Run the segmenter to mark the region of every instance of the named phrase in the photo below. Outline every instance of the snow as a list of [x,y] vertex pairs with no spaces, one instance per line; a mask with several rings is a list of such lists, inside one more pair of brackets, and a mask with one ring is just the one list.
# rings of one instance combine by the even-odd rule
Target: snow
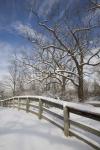
[[88,101],[90,102],[86,102],[91,104],[93,103],[94,104],[100,104],[100,101]]
[[20,150],[18,149],[25,150],[43,150],[46,148],[49,150],[67,150],[65,149],[72,150],[94,150],[91,147],[79,140],[74,137],[70,137],[66,138],[63,133],[63,131],[58,128],[45,120],[38,120],[37,116],[34,115],[30,113],[27,113],[23,111],[17,111],[17,109],[5,108],[0,108],[0,150]]
[[[100,101],[89,101],[85,103],[90,104],[94,106],[99,107],[100,107]],[[99,108],[99,109],[100,109],[100,108]]]

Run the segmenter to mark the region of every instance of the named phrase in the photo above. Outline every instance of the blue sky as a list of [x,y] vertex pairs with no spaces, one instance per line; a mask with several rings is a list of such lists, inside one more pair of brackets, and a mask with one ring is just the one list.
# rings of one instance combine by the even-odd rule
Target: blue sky
[[[33,8],[36,12],[37,10],[39,17],[40,15],[40,19],[46,19],[48,18],[51,25],[56,21],[60,19],[64,14],[65,7],[68,12],[73,12],[72,17],[73,22],[77,24],[78,22],[77,13],[79,10],[81,17],[82,15],[84,16],[85,14],[83,10],[83,8],[87,8],[89,0],[0,0],[0,80],[6,74],[8,70],[7,71],[8,63],[9,59],[14,51],[16,50],[18,54],[19,52],[20,54],[20,50],[23,46],[24,45],[26,47],[31,47],[31,43],[26,39],[21,36],[21,33],[23,33],[25,28],[26,29],[32,31],[31,29],[31,25],[35,32],[43,33],[40,35],[44,34],[44,31],[40,29],[38,25],[36,16],[32,16],[32,13],[30,8]],[[74,17],[73,15],[74,13]]]
[[20,45],[21,47],[26,44],[29,44],[27,40],[24,38],[23,38],[16,33],[13,28],[13,25],[17,23],[17,22],[21,22],[26,24],[28,21],[28,14],[25,9],[25,7],[24,0],[0,0],[0,80],[8,71],[8,66],[9,58],[10,60],[12,53],[16,50],[19,54],[19,49]]

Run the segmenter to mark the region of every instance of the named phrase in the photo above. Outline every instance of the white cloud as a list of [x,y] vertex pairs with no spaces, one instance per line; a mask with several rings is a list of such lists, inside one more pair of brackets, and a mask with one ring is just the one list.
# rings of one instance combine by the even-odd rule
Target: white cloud
[[5,76],[6,75],[8,74],[8,69],[9,63],[13,54],[15,50],[18,51],[15,45],[8,43],[9,42],[0,41],[0,80],[2,80]]
[[17,44],[17,46],[12,43],[4,42],[5,41],[0,41],[0,80],[5,80],[5,76],[9,74],[8,67],[10,63],[11,58],[13,57],[14,51],[16,51],[18,57],[21,57],[21,53],[23,50],[27,50],[25,51],[30,52],[31,48],[30,45],[26,45],[28,46],[24,45],[24,46],[19,44],[18,46]]
[[32,39],[30,40],[33,42],[39,41],[38,42],[40,43],[38,44],[43,44],[44,45],[48,40],[47,36],[43,35],[43,34],[38,32],[30,26],[29,25],[25,25],[20,22],[15,22],[17,23],[13,24],[13,28],[17,31],[17,33],[25,37],[26,38]]
[[31,37],[35,37],[36,32],[35,34],[35,32],[30,26],[22,24],[21,22],[16,22],[13,26],[16,31],[18,31],[18,33],[27,37],[29,35]]
[[0,41],[0,81],[3,77],[3,76],[7,74],[8,62],[11,54],[13,50],[13,48],[9,43]]
[[39,16],[43,15],[47,15],[51,12],[52,8],[55,4],[56,3],[60,1],[58,0],[49,0],[51,1],[45,0],[42,4],[39,9]]

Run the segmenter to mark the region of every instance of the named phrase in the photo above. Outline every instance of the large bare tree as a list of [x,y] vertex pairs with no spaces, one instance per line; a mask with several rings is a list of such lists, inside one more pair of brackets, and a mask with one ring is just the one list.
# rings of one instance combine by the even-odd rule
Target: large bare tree
[[[47,55],[49,52],[49,58],[45,59],[45,55],[42,55],[42,57],[40,57],[42,61],[42,68],[40,64],[39,63],[38,71],[41,71],[40,75],[44,78],[44,72],[47,80],[48,76],[49,77],[53,78],[62,77],[62,94],[65,89],[65,84],[66,80],[68,80],[74,84],[76,88],[77,88],[79,101],[83,101],[84,99],[84,78],[89,70],[89,68],[94,67],[100,64],[100,49],[97,43],[99,39],[94,33],[98,31],[100,26],[99,17],[94,18],[93,14],[91,12],[87,11],[87,16],[83,17],[79,16],[79,18],[77,24],[71,23],[72,20],[69,20],[70,16],[66,15],[66,10],[65,13],[62,18],[50,27],[50,26],[49,22],[45,21],[41,22],[36,12],[35,13],[33,12],[38,18],[39,23],[40,27],[45,29],[47,35],[48,33],[49,35],[50,42],[48,42],[48,37],[46,42],[40,42],[40,35],[39,37],[35,31],[35,37],[32,37],[30,33],[26,32],[25,37],[26,37],[34,43],[38,45],[41,50]],[[64,55],[64,59],[59,61],[56,57],[57,57],[55,54],[59,55],[59,59],[62,52]],[[93,1],[91,2],[95,4],[95,5],[99,5]],[[26,65],[34,66],[29,63]],[[51,70],[51,66],[55,67]]]
[[[48,45],[42,49],[47,50],[53,48],[57,50],[62,50],[60,51],[66,52],[67,56],[67,59],[69,56],[69,58],[72,62],[73,68],[72,72],[71,70],[67,68],[67,70],[57,70],[58,73],[59,71],[59,75],[65,76],[63,75],[65,74],[61,74],[62,71],[70,76],[70,80],[77,86],[78,90],[78,97],[81,102],[84,98],[83,84],[84,76],[84,70],[85,66],[95,66],[100,64],[100,58],[97,62],[93,62],[91,61],[95,58],[93,57],[97,57],[99,58],[100,50],[100,48],[99,47],[96,51],[94,50],[90,50],[89,45],[89,39],[87,39],[87,35],[90,30],[94,29],[94,26],[89,26],[81,28],[69,29],[65,36],[66,36],[68,40],[71,40],[71,43],[67,42],[69,41],[64,41],[57,31],[57,29],[49,28],[46,24],[42,23],[39,24],[46,29],[53,35],[57,42],[57,44],[55,45]],[[77,83],[73,82],[75,81],[75,78],[77,78]],[[75,77],[73,81],[73,76]],[[85,57],[88,55],[88,58]]]

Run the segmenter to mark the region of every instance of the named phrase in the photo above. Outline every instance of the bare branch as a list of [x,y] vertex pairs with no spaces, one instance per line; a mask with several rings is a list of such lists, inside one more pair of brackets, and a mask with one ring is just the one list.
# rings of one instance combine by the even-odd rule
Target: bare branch
[[79,78],[79,75],[73,72],[64,70],[56,70],[56,72],[58,72],[70,74],[75,76]]
[[64,76],[64,75],[57,72],[56,73],[57,75],[62,76],[71,81],[75,86],[80,86],[76,83],[75,82],[72,78],[71,78],[67,76]]
[[100,25],[95,25],[93,26],[84,28],[74,29],[73,32],[74,34],[78,32],[80,32],[89,31],[98,27],[100,27]]
[[43,47],[43,50],[51,48],[55,48],[62,51],[66,52],[66,50],[62,48],[58,47],[54,45],[48,45],[50,46]]
[[100,64],[100,61],[96,63],[90,63],[90,62],[96,55],[97,57],[100,52],[100,49],[90,57],[86,63],[81,64],[81,66],[87,65],[96,66]]

